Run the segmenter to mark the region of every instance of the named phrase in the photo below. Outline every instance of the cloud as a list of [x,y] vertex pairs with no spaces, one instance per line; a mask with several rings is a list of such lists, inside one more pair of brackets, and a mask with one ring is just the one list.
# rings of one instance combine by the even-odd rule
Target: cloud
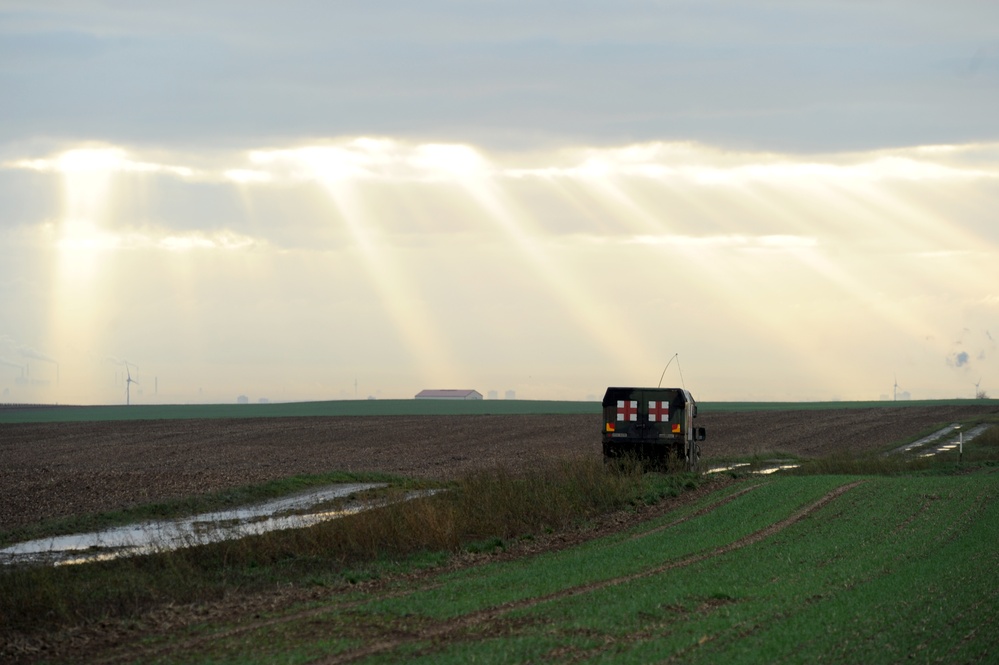
[[[97,253],[106,255],[113,252],[163,251],[168,252],[207,251],[233,251],[265,246],[267,241],[227,229],[215,230],[184,230],[176,231],[165,227],[146,224],[139,228],[104,229],[86,219],[66,219],[58,224],[60,235],[54,242],[54,248],[67,253]],[[36,238],[36,242],[44,242],[53,232],[55,224],[44,227]]]
[[31,159],[17,160],[4,165],[10,168],[20,168],[29,170],[65,174],[86,173],[166,173],[182,177],[193,177],[197,172],[189,167],[131,160],[123,148],[112,146],[74,148],[64,151],[55,158]]
[[224,154],[180,152],[142,156],[142,150],[107,144],[72,146],[51,156],[9,159],[1,164],[4,168],[70,176],[77,174],[149,174],[175,177],[185,180],[232,184],[245,187],[265,187],[272,184],[317,181],[443,182],[479,179],[548,181],[561,179],[585,182],[622,178],[710,186],[774,185],[822,182],[848,187],[852,183],[870,185],[886,181],[999,180],[999,143],[958,146],[923,146],[866,152],[829,153],[804,156],[766,152],[734,152],[697,142],[653,142],[628,144],[618,147],[564,147],[542,152],[492,152],[464,143],[425,143],[385,137],[359,136],[321,140],[301,145]]
[[[467,143],[380,137],[335,137],[291,142],[268,141],[204,153],[196,149],[151,150],[141,145],[66,144],[50,151],[9,155],[0,177],[1,191],[22,197],[25,211],[39,197],[3,180],[44,181],[53,194],[28,225],[3,234],[0,246],[0,285],[18,277],[38,283],[32,290],[14,284],[0,293],[23,317],[10,332],[61,359],[62,391],[91,389],[78,370],[100,375],[73,352],[73,346],[134,357],[147,375],[187,372],[192,383],[226,373],[199,367],[229,363],[255,373],[300,372],[265,341],[291,330],[302,356],[327,358],[309,371],[320,377],[347,365],[399,366],[411,377],[463,376],[489,364],[511,366],[543,359],[553,373],[566,374],[584,358],[597,358],[585,383],[633,379],[663,343],[711,356],[735,340],[763,365],[807,366],[799,380],[836,383],[836,393],[863,398],[865,389],[842,390],[865,372],[888,374],[912,357],[931,370],[906,381],[908,389],[944,391],[969,368],[982,372],[996,274],[999,229],[968,226],[963,215],[996,208],[999,144],[912,147],[883,151],[798,155],[662,141],[607,146],[574,144],[523,151],[498,151]],[[481,349],[509,349],[502,363]],[[719,378],[736,392],[749,382]],[[430,364],[421,344],[444,358]],[[0,349],[7,360],[18,360],[17,350]]]
[[971,352],[962,350],[952,352],[947,359],[947,364],[952,367],[959,368],[969,368],[972,363],[972,358],[979,363],[985,362],[996,345],[988,329],[979,331],[965,326],[961,331],[959,338],[954,342],[954,346],[970,348]]
[[740,234],[691,236],[693,235],[671,235],[665,234],[657,236],[639,235],[623,239],[625,244],[674,246],[679,248],[683,247],[695,249],[724,248],[751,250],[784,250],[791,251],[816,248],[820,243],[813,237],[782,235],[761,235],[755,236]]
[[[36,136],[83,136],[115,141],[138,137],[148,140],[228,144],[249,137],[297,137],[323,135],[333,125],[346,134],[372,132],[478,143],[536,145],[570,137],[600,143],[671,136],[800,150],[820,145],[870,146],[994,137],[995,88],[982,79],[994,72],[995,49],[977,47],[993,40],[997,9],[983,2],[963,12],[932,3],[763,3],[742,1],[706,7],[699,3],[452,3],[293,3],[290,9],[267,3],[156,3],[125,7],[119,3],[5,3],[0,86],[21,92],[7,100],[0,141]],[[980,85],[967,86],[970,56]]]
[[[155,151],[133,146],[71,144],[49,155],[24,155],[5,161],[0,186],[22,217],[55,220],[56,226],[80,215],[69,207],[101,199],[114,216],[102,224],[96,219],[76,219],[74,234],[63,233],[59,246],[116,249],[159,247],[163,249],[228,248],[265,243],[280,248],[336,249],[352,242],[341,201],[345,193],[365,207],[378,232],[404,245],[429,234],[485,237],[498,231],[481,208],[484,201],[525,224],[524,232],[658,243],[773,250],[831,247],[830,236],[863,238],[897,248],[895,226],[908,252],[944,263],[987,250],[980,242],[963,242],[961,231],[926,235],[933,226],[912,219],[904,208],[887,223],[872,217],[927,179],[942,188],[963,188],[962,194],[990,191],[990,182],[999,180],[999,143],[968,146],[922,146],[865,152],[799,156],[769,152],[732,151],[688,141],[634,143],[615,147],[569,146],[545,150],[496,152],[464,143],[434,143],[384,137],[359,136],[313,140],[295,145],[222,152]],[[52,190],[65,192],[62,212],[36,189],[19,188],[17,173],[53,181]],[[932,203],[919,206],[926,216],[933,214]],[[954,211],[942,209],[939,215],[951,219]]]

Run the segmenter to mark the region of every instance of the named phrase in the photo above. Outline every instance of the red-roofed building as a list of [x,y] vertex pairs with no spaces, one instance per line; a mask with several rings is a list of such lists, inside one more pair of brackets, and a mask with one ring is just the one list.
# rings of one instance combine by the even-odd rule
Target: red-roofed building
[[422,391],[415,396],[416,399],[433,399],[456,400],[483,400],[482,394],[475,390],[459,389],[428,389]]

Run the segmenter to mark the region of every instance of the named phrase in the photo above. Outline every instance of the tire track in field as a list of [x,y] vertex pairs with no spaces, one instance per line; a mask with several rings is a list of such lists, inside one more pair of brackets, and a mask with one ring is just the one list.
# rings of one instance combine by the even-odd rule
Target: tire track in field
[[637,532],[631,536],[631,540],[642,538],[646,536],[660,532],[678,525],[697,517],[705,515],[733,501],[737,498],[755,489],[764,485],[766,483],[761,483],[746,487],[734,493],[685,516],[663,525],[644,531]]
[[495,621],[509,612],[534,607],[545,603],[564,599],[654,576],[675,569],[690,566],[728,553],[759,542],[798,522],[865,481],[859,480],[836,488],[811,504],[801,508],[782,520],[725,545],[632,574],[568,588],[551,594],[514,601],[445,621],[413,634],[388,638],[354,650],[331,655],[311,662],[315,665],[339,665],[396,649],[406,644],[427,641],[440,643],[456,633]]
[[[124,662],[130,662],[142,658],[161,657],[199,647],[207,643],[234,637],[261,629],[360,607],[373,601],[398,598],[441,587],[440,583],[436,581],[414,587],[379,593],[377,598],[360,598],[339,603],[332,607],[325,604],[296,612],[256,620],[226,629],[222,631],[175,641],[169,644],[130,650],[107,656],[100,661],[106,665]],[[633,539],[657,532],[709,513],[729,503],[741,495],[767,483],[759,483],[738,491],[665,525],[632,535]],[[572,547],[592,539],[587,537],[567,546]]]
[[[355,608],[372,602],[373,598],[360,598],[340,603],[333,607],[325,604],[289,614],[256,619],[251,622],[220,631],[168,643],[135,649],[113,654],[99,661],[105,665],[130,662],[143,659],[161,658],[193,649],[209,643],[231,638],[258,630]],[[390,600],[437,588],[441,584],[433,583],[413,589],[405,589],[383,593],[378,596],[377,600]]]

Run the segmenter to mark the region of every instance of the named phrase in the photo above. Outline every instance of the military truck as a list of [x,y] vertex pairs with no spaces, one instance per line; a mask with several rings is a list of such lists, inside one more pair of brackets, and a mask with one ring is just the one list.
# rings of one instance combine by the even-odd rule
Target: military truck
[[698,442],[705,440],[705,428],[692,426],[697,414],[697,404],[686,389],[671,388],[608,387],[602,401],[603,415],[602,445],[604,458],[608,461],[630,456],[642,461],[646,466],[669,467],[671,459],[683,463],[688,470],[698,471],[700,452]]

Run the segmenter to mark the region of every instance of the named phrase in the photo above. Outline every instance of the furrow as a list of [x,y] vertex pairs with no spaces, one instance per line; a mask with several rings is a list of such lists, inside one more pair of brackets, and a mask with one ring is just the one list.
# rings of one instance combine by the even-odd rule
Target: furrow
[[403,645],[423,641],[435,641],[453,634],[494,620],[512,611],[534,607],[546,603],[576,596],[660,574],[667,571],[696,564],[759,542],[800,521],[864,481],[855,481],[832,490],[815,502],[798,510],[785,519],[730,543],[710,550],[633,574],[569,588],[548,595],[514,601],[446,621],[412,635],[399,636],[379,641],[358,649],[332,655],[312,662],[316,665],[336,665],[353,662],[371,656],[393,650]]

